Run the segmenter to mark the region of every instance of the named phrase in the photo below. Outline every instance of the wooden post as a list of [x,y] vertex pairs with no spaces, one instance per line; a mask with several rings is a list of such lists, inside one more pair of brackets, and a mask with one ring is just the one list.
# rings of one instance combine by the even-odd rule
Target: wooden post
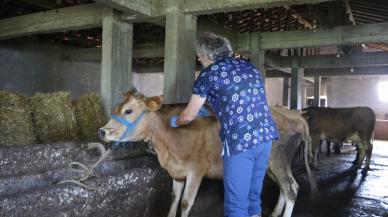
[[314,97],[313,106],[318,107],[320,107],[320,91],[321,81],[321,77],[319,76],[314,76]]
[[288,107],[289,107],[289,84],[290,78],[288,77],[284,77],[283,84],[283,106]]
[[118,103],[122,101],[122,94],[128,91],[132,86],[131,82],[132,68],[132,61],[133,33],[133,25],[121,21],[117,19],[113,10],[112,13],[103,18],[102,48],[101,83],[101,87],[100,91],[105,109],[108,115],[112,114],[113,109]]
[[165,52],[164,73],[164,95],[165,99],[164,103],[168,104],[188,102],[191,96],[195,75],[195,64],[196,56],[194,44],[196,35],[197,23],[196,15],[184,14],[182,10],[183,6],[182,1],[174,0],[167,0],[166,17]]
[[250,57],[251,63],[255,65],[260,71],[261,72],[264,79],[265,79],[265,75],[266,75],[264,66],[265,58],[265,50],[261,49],[260,46],[260,33],[258,32],[254,32],[256,33],[250,33],[249,42]]
[[296,57],[292,57],[291,82],[291,96],[290,109],[301,109],[302,107],[302,100],[301,93],[302,89],[301,85],[304,74],[303,68],[300,68]]
[[306,95],[306,86],[302,84],[307,82],[303,80],[303,79],[302,77],[301,92],[301,106],[300,110],[301,109],[305,108],[307,103],[306,100],[307,102]]

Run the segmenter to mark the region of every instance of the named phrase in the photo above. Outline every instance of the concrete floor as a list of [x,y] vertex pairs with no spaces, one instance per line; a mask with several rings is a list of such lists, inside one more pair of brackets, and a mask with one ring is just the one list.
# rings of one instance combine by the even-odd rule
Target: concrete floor
[[[360,169],[358,170],[351,168],[356,152],[354,151],[338,154],[332,154],[329,158],[322,153],[319,163],[319,171],[315,171],[319,184],[320,192],[320,196],[314,200],[309,197],[308,193],[309,189],[306,177],[301,176],[297,176],[297,179],[300,184],[300,193],[293,213],[293,217],[388,217],[388,141],[374,141],[374,146],[371,165],[371,169],[366,176],[363,176]],[[276,196],[272,196],[277,191],[275,185],[267,180],[266,187],[263,192],[263,196],[264,216],[268,216],[276,202]],[[344,146],[344,149],[349,149],[349,146]]]
[[[90,185],[105,186],[96,192],[91,192],[71,184],[56,185],[57,182],[68,178],[69,174],[65,169],[70,161],[84,161],[88,159],[94,162],[98,154],[75,144],[51,144],[8,148],[0,148],[0,217],[37,216],[41,217],[62,216],[103,216],[160,217],[167,216],[170,200],[171,181],[166,174],[160,167],[155,156],[148,156],[126,160],[122,158],[129,150],[117,150],[111,159],[101,165],[97,172],[101,177],[89,180]],[[314,172],[319,181],[320,195],[315,201],[309,197],[309,185],[307,181],[306,173],[296,167],[294,175],[300,186],[300,190],[292,217],[388,217],[388,142],[375,141],[370,171],[363,177],[360,170],[352,169],[352,162],[355,158],[355,151],[338,154],[333,154],[329,158],[323,153],[319,164],[319,171]],[[189,217],[223,217],[223,191],[222,180],[215,180],[205,179],[202,183]],[[269,216],[277,202],[278,188],[268,177],[265,181],[262,198],[264,217]],[[342,151],[354,148],[346,145]],[[61,202],[61,198],[71,198]],[[62,213],[54,216],[53,213]]]

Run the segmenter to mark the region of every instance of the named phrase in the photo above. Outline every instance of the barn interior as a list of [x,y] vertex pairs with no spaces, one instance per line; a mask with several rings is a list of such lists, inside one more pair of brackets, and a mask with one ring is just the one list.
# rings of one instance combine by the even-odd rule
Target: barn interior
[[[314,172],[318,180],[321,194],[318,200],[311,200],[305,171],[296,165],[294,171],[301,187],[293,217],[388,216],[388,187],[385,181],[388,177],[388,44],[388,2],[381,0],[227,0],[49,0],[0,0],[0,91],[20,93],[29,98],[38,93],[68,92],[71,100],[75,100],[87,93],[96,92],[101,100],[105,118],[111,114],[115,106],[122,101],[122,94],[134,87],[147,96],[164,95],[166,104],[187,103],[196,76],[201,68],[192,45],[198,33],[208,31],[225,36],[231,41],[236,57],[248,59],[257,66],[265,77],[265,83],[269,104],[301,109],[312,106],[325,107],[347,107],[366,106],[372,108],[376,115],[375,139],[371,167],[366,176],[351,165],[356,153],[351,144],[345,143],[340,154],[328,156],[321,155],[319,170]],[[84,143],[72,138],[65,140],[20,145],[0,144],[0,216],[166,216],[170,205],[171,178],[161,169],[156,157],[141,143],[113,149],[110,157],[96,169],[99,176],[86,181],[89,186],[99,186],[101,190],[93,191],[71,184],[57,184],[62,180],[71,178],[75,173],[66,167],[72,161],[91,163],[98,159],[99,154],[87,149]],[[223,195],[222,180],[204,180],[190,216],[223,216]],[[278,191],[275,183],[266,180],[263,195],[264,216],[269,216],[275,204]]]

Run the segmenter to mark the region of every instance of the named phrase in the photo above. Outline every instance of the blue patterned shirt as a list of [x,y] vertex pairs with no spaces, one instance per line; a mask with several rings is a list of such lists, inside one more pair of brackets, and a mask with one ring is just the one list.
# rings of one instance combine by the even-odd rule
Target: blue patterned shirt
[[194,85],[193,93],[207,99],[221,124],[220,136],[223,144],[223,154],[228,156],[240,153],[269,140],[274,140],[278,138],[278,131],[266,99],[265,89],[261,75],[254,65],[244,60],[232,58],[224,58],[218,60],[209,66],[200,73]]

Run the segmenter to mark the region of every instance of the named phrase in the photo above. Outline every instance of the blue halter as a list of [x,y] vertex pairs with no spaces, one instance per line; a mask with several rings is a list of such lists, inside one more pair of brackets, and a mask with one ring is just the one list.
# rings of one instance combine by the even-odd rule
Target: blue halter
[[131,122],[123,118],[116,115],[112,115],[111,118],[115,120],[125,126],[126,126],[126,130],[125,131],[120,138],[115,144],[117,145],[129,134],[133,131],[144,115],[146,113],[142,112],[137,118],[134,122],[131,123]]

